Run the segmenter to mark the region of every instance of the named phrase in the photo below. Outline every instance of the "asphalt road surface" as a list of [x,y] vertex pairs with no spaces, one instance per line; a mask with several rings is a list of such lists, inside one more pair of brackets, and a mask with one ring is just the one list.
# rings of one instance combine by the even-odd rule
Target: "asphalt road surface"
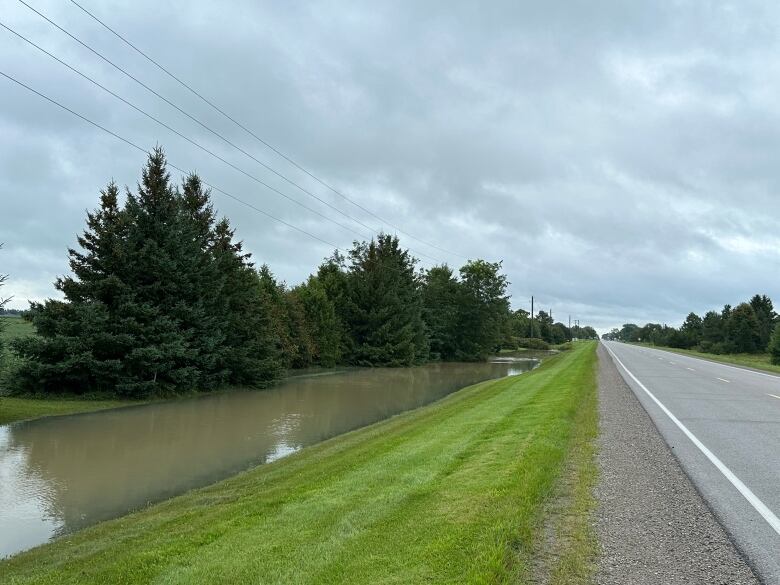
[[683,468],[738,548],[763,581],[769,585],[780,585],[780,434],[780,377],[663,351],[613,342],[605,342],[606,347],[624,378],[651,417]]

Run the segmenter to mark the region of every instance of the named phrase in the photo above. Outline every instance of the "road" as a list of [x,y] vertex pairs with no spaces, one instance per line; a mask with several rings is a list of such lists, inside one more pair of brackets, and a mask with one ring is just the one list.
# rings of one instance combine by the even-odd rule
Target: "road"
[[627,383],[633,390],[695,485],[737,546],[767,585],[780,585],[780,438],[780,377],[663,351],[614,342],[604,343]]

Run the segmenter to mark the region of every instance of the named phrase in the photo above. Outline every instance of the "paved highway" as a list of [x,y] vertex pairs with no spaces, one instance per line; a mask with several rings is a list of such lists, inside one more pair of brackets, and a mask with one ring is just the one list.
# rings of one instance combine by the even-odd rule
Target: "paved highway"
[[650,415],[683,467],[736,544],[766,584],[780,585],[780,438],[780,377],[663,351],[613,342],[604,342],[618,369]]

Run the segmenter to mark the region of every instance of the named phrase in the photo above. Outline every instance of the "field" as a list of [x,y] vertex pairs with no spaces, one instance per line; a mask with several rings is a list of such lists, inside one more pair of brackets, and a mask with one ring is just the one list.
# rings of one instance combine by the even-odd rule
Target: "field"
[[580,582],[589,576],[595,547],[589,521],[595,472],[593,452],[597,430],[595,364],[595,343],[577,343],[572,351],[555,356],[531,373],[475,385],[438,402],[306,449],[289,457],[113,521],[106,522],[1,562],[0,572],[7,583],[348,583],[435,583]]

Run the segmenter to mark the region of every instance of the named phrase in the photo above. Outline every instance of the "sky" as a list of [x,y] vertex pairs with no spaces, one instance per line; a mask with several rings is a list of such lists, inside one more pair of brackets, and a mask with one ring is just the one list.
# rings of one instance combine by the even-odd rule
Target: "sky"
[[[146,150],[163,145],[170,162],[289,224],[280,223],[217,191],[212,194],[217,211],[230,219],[247,250],[289,284],[301,282],[333,251],[380,230],[397,234],[425,268],[444,261],[457,269],[470,257],[503,262],[515,308],[527,308],[534,294],[537,309],[552,310],[556,320],[578,319],[603,331],[626,322],[679,324],[690,310],[700,313],[762,293],[779,299],[780,221],[780,74],[780,5],[770,2],[536,2],[511,0],[482,3],[449,1],[331,2],[171,2],[78,0],[82,5],[256,135],[333,188],[335,192],[299,170],[151,64],[69,1],[27,0],[28,4],[178,107],[178,111],[15,0],[4,1],[0,21],[220,158],[206,153],[0,27],[0,70]],[[1,296],[14,296],[9,307],[26,308],[29,301],[58,296],[52,282],[68,271],[67,254],[109,180],[134,190],[146,155],[0,75],[0,272],[10,275]],[[297,205],[258,181],[307,206]]]

